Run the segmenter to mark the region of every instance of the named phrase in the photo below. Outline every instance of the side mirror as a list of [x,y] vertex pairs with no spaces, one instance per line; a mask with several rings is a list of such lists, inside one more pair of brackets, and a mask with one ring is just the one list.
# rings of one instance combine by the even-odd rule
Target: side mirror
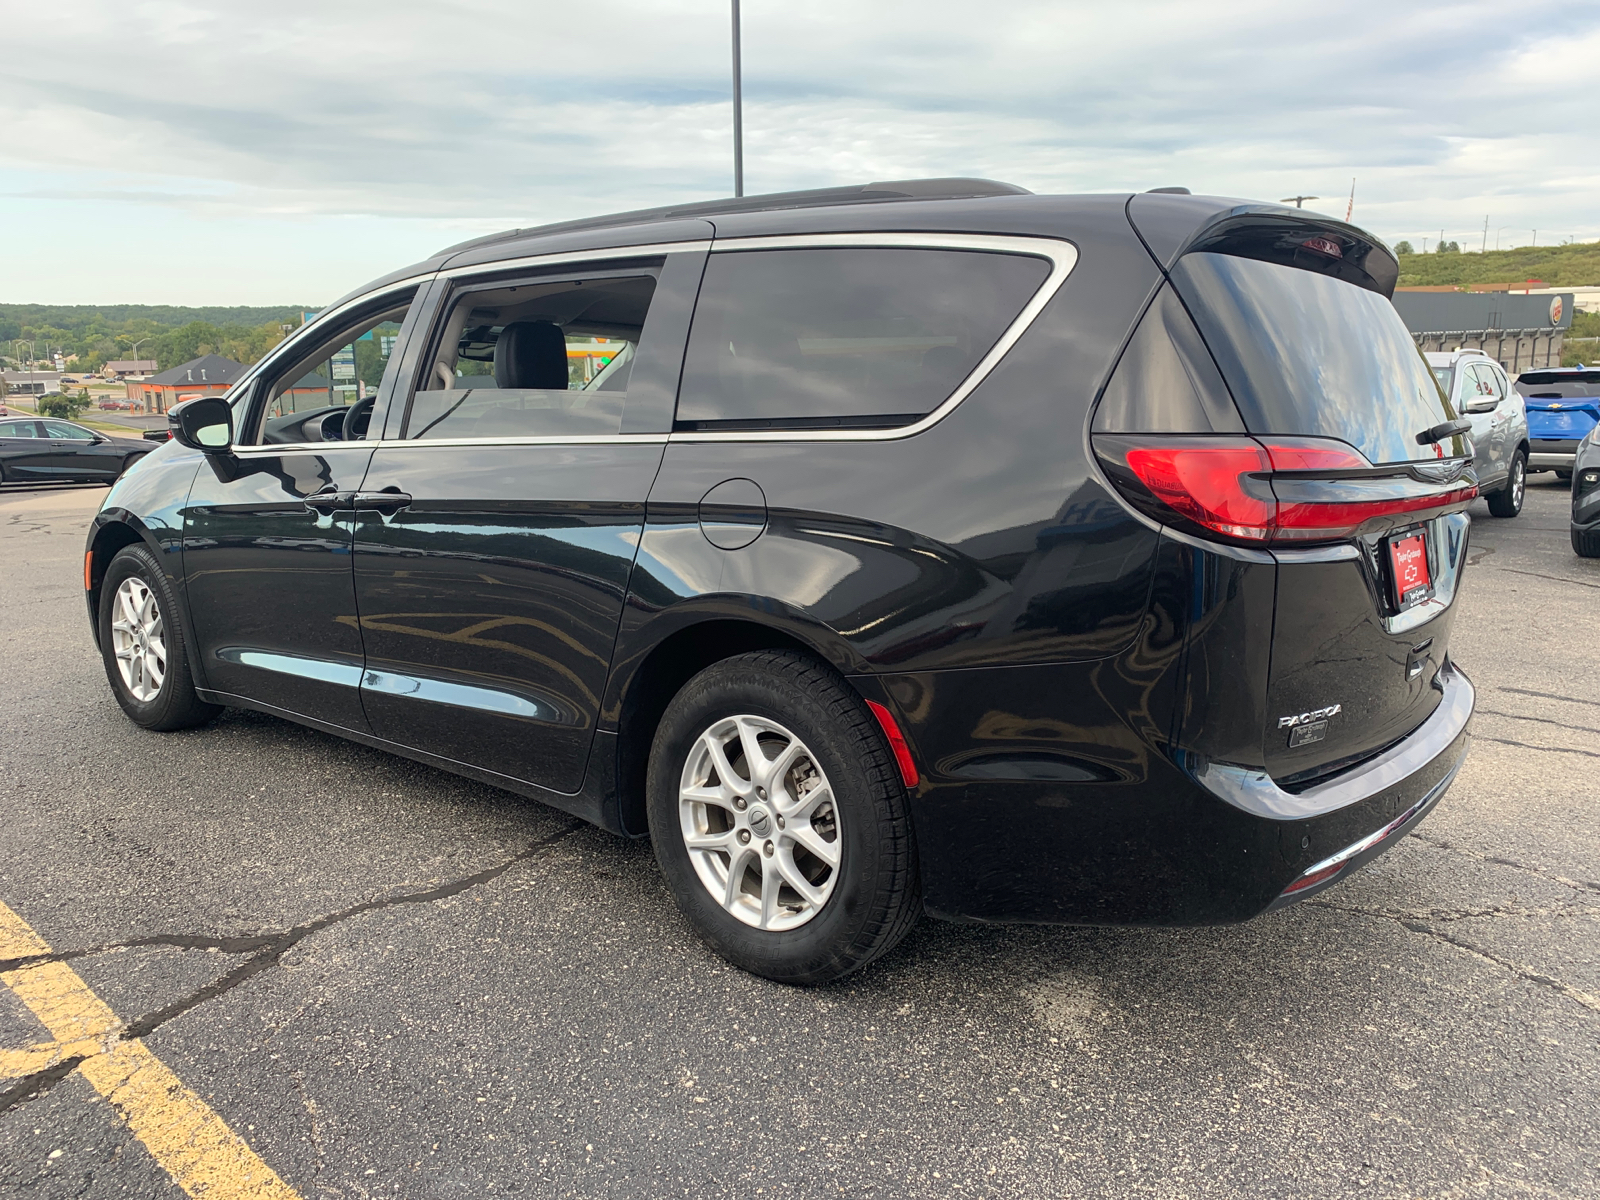
[[1474,398],[1463,406],[1463,412],[1470,414],[1481,414],[1495,411],[1501,401],[1492,397]]
[[233,433],[230,407],[222,397],[200,397],[175,405],[168,414],[172,438],[188,448],[211,454],[225,453],[231,445]]

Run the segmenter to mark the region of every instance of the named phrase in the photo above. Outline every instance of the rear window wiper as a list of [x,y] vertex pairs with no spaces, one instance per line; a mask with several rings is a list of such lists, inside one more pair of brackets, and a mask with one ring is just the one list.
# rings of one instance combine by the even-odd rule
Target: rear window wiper
[[1435,444],[1448,438],[1471,432],[1471,422],[1464,418],[1437,424],[1417,434],[1415,439],[1419,445]]

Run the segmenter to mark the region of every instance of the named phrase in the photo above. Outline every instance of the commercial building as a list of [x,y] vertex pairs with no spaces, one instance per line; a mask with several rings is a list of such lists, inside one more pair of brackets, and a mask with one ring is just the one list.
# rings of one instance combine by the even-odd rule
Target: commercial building
[[151,413],[164,413],[182,397],[222,395],[247,370],[244,365],[214,354],[208,354],[143,380],[129,381],[126,386],[128,399],[143,411]]
[[156,372],[158,365],[157,360],[113,360],[105,363],[101,371],[102,376],[109,379],[130,376],[147,376]]
[[1480,349],[1500,362],[1513,378],[1521,370],[1560,365],[1564,337],[1571,326],[1574,307],[1572,291],[1542,294],[1517,294],[1501,292],[1470,293],[1451,291],[1399,289],[1392,301],[1422,351],[1447,351],[1465,348]]
[[6,371],[0,374],[6,384],[8,394],[41,396],[48,393],[60,391],[60,374],[52,370],[37,370],[33,371]]

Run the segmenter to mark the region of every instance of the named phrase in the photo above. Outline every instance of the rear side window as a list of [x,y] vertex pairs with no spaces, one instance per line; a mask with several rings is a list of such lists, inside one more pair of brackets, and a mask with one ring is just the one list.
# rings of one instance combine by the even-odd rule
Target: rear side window
[[[1416,435],[1457,416],[1391,302],[1382,295],[1335,278],[1276,263],[1205,252],[1185,255],[1174,267],[1173,276],[1221,370],[1249,433],[1335,437],[1358,447],[1374,464],[1436,458],[1435,446],[1419,444]],[[1442,444],[1444,454],[1454,457],[1466,455],[1465,438],[1457,437]]]
[[894,427],[919,419],[950,396],[1013,322],[1049,274],[1049,262],[1039,257],[978,251],[900,248],[822,248],[791,250],[716,252],[710,257],[696,307],[679,395],[676,427],[691,429]]

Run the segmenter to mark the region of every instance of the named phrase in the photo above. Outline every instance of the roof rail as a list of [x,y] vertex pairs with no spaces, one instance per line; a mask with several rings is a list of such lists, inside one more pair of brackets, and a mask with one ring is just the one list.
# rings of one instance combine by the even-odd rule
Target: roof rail
[[705,201],[632,211],[506,231],[476,238],[446,248],[438,254],[454,253],[476,246],[528,236],[649,223],[676,219],[821,206],[911,200],[944,200],[1032,194],[1029,190],[1016,185],[986,179],[955,177],[890,181]]

